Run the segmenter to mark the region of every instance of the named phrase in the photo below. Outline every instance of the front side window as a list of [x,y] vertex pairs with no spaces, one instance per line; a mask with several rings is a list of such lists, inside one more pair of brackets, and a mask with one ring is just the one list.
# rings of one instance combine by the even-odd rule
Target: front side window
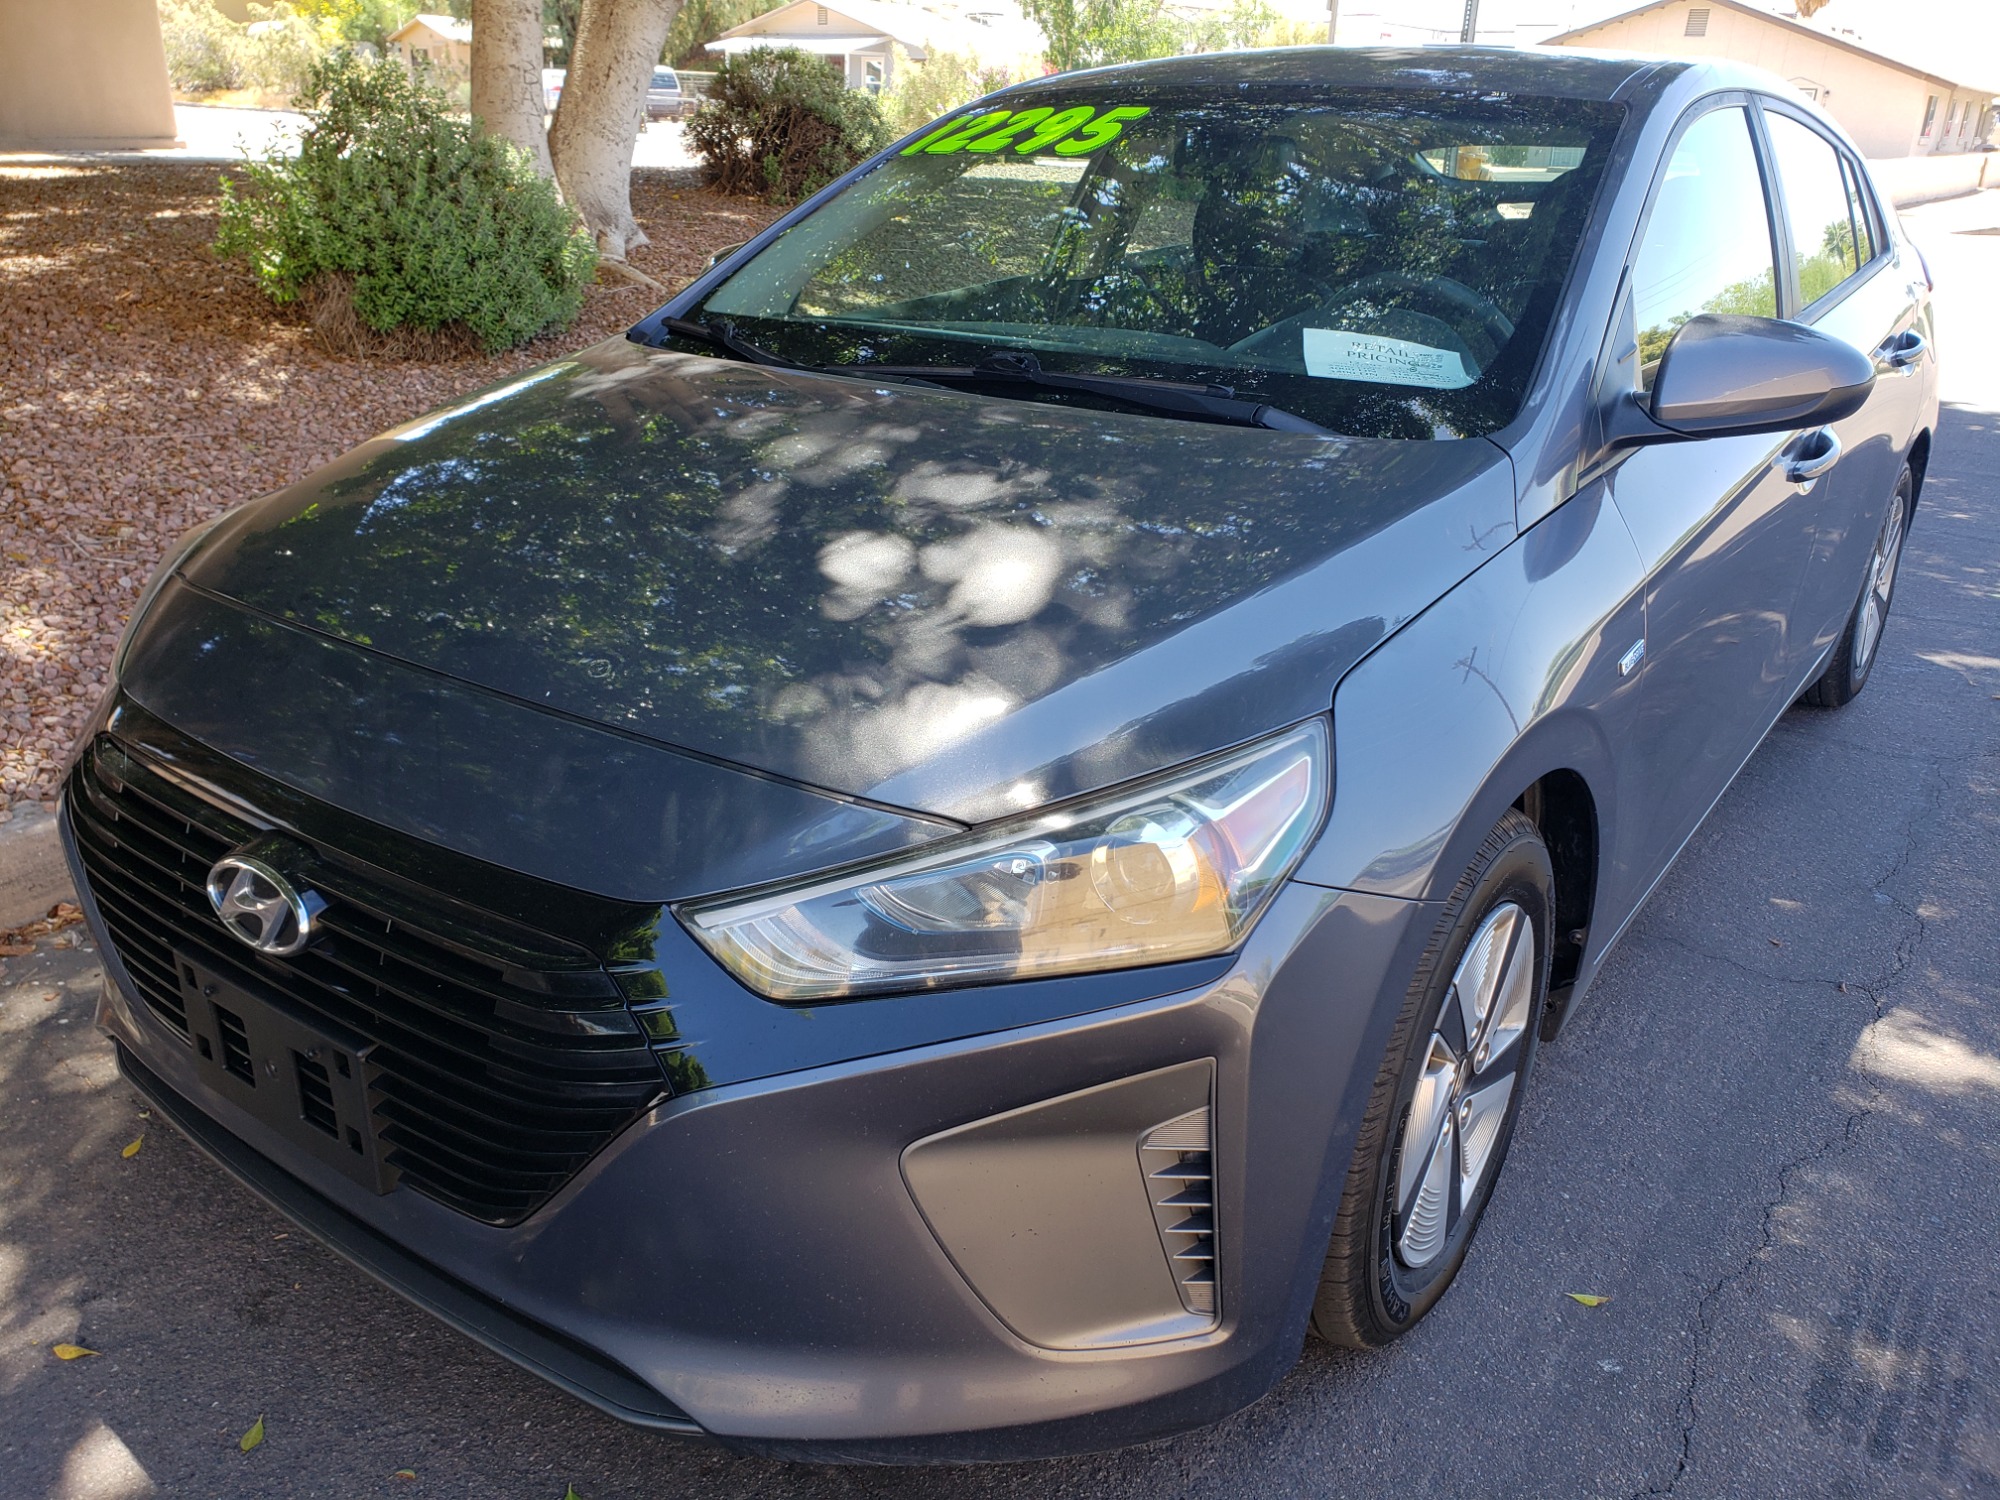
[[1100,86],[1036,92],[955,116],[880,164],[745,265],[689,316],[725,316],[765,348],[813,365],[972,365],[998,354],[1032,354],[1044,371],[1130,376],[1220,386],[1344,434],[1427,438],[1492,431],[1519,409],[1622,114],[1618,107],[1581,101],[1448,93],[1284,91],[1112,93]]
[[1632,286],[1643,388],[1650,390],[1657,365],[1675,331],[1692,318],[1703,313],[1777,316],[1776,265],[1764,187],[1745,109],[1739,106],[1713,110],[1697,119],[1680,137],[1658,188],[1634,264]]
[[1789,116],[1767,113],[1766,118],[1779,177],[1782,182],[1802,305],[1810,305],[1855,274],[1866,258],[1864,231],[1853,215],[1854,204],[1840,152],[1824,137]]

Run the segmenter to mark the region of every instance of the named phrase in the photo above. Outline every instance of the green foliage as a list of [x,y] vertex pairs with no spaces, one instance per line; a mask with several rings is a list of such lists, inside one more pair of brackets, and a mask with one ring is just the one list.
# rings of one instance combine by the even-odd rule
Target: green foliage
[[417,0],[291,0],[298,12],[313,23],[324,39],[331,43],[385,47],[390,34],[414,17],[422,7]]
[[898,47],[894,61],[894,83],[880,96],[880,106],[894,137],[909,133],[990,92],[1021,79],[1006,63],[985,61],[972,54],[932,49],[923,63],[914,62]]
[[510,347],[574,319],[595,268],[595,251],[589,235],[521,152],[448,115],[442,95],[391,60],[369,65],[341,53],[314,67],[299,102],[309,119],[296,160],[279,153],[247,163],[248,188],[241,192],[225,179],[217,251],[248,260],[272,300],[285,304],[344,288],[360,323],[382,335],[400,329],[434,333],[463,328],[489,350]]
[[1186,26],[1158,0],[1022,0],[1026,13],[1040,25],[1046,39],[1048,61],[1059,71],[1166,56],[1186,50]]
[[838,70],[828,61],[794,49],[758,48],[723,60],[716,70],[705,104],[687,127],[688,144],[703,159],[708,182],[723,192],[761,194],[775,201],[790,201],[808,195],[881,148],[889,136],[874,97],[846,87]]
[[255,87],[293,96],[303,87],[311,67],[325,49],[325,39],[310,19],[288,3],[249,6],[249,23],[238,23],[223,15],[210,0],[158,0],[159,15],[169,78],[189,93]]
[[767,0],[684,0],[669,30],[661,60],[678,67],[706,70],[716,65],[714,58],[704,50],[704,44],[732,28],[772,8]]

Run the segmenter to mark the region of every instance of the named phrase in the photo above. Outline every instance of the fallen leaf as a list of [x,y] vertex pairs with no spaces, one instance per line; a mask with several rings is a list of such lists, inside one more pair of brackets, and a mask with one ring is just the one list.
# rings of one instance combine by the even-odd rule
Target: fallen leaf
[[418,1478],[417,1473],[413,1469],[405,1468],[394,1472],[391,1477],[395,1480],[405,1482],[413,1482]]
[[569,1484],[566,1488],[565,1494],[562,1500],[584,1500],[575,1490],[573,1484]]
[[144,1137],[142,1133],[141,1135],[122,1148],[121,1154],[123,1158],[129,1159],[136,1155],[142,1147]]
[[1783,946],[1781,941],[1775,938],[1767,939],[1771,945],[1775,947],[1781,947]]
[[1585,1307],[1593,1308],[1600,1306],[1611,1300],[1609,1296],[1571,1292],[1563,1294]]
[[52,1346],[52,1351],[58,1359],[69,1361],[85,1357],[94,1357],[99,1352],[76,1344],[58,1343]]
[[247,1453],[261,1444],[265,1437],[265,1419],[261,1413],[254,1424],[241,1437],[238,1444],[240,1452]]

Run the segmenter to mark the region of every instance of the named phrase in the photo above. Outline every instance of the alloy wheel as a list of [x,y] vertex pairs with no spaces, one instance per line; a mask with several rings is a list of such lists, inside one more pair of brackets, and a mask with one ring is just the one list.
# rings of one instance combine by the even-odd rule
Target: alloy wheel
[[1487,915],[1465,950],[1437,1019],[1397,1147],[1392,1240],[1398,1261],[1417,1270],[1439,1259],[1464,1213],[1473,1205],[1491,1169],[1526,1050],[1521,1042],[1530,1023],[1535,983],[1535,936],[1530,918],[1518,903],[1504,902]]
[[1858,676],[1867,672],[1880,639],[1894,586],[1901,548],[1906,531],[1907,508],[1899,490],[1871,555],[1867,589],[1863,597],[1853,656],[1853,670]]

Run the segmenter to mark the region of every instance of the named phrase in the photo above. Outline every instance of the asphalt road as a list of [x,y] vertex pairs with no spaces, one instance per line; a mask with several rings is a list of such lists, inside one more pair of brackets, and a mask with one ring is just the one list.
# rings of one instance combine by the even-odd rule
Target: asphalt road
[[[1879,664],[1864,697],[1838,714],[1796,711],[1782,720],[1626,938],[1582,1012],[1543,1058],[1496,1201],[1458,1284],[1431,1319],[1393,1350],[1365,1357],[1313,1347],[1266,1401],[1215,1428],[1131,1452],[1053,1464],[924,1471],[819,1470],[759,1462],[621,1429],[421,1316],[266,1211],[138,1105],[89,1023],[95,959],[80,948],[0,962],[0,1497],[115,1500],[144,1495],[241,1497],[457,1495],[493,1500],[669,1496],[1726,1496],[2000,1496],[2000,830],[2000,307],[2000,193],[1914,214],[1941,280],[1950,397]],[[48,1352],[61,1339],[101,1351],[66,1364]],[[267,1439],[246,1455],[236,1440],[262,1413]],[[1611,1298],[1585,1310],[1566,1291]]]

